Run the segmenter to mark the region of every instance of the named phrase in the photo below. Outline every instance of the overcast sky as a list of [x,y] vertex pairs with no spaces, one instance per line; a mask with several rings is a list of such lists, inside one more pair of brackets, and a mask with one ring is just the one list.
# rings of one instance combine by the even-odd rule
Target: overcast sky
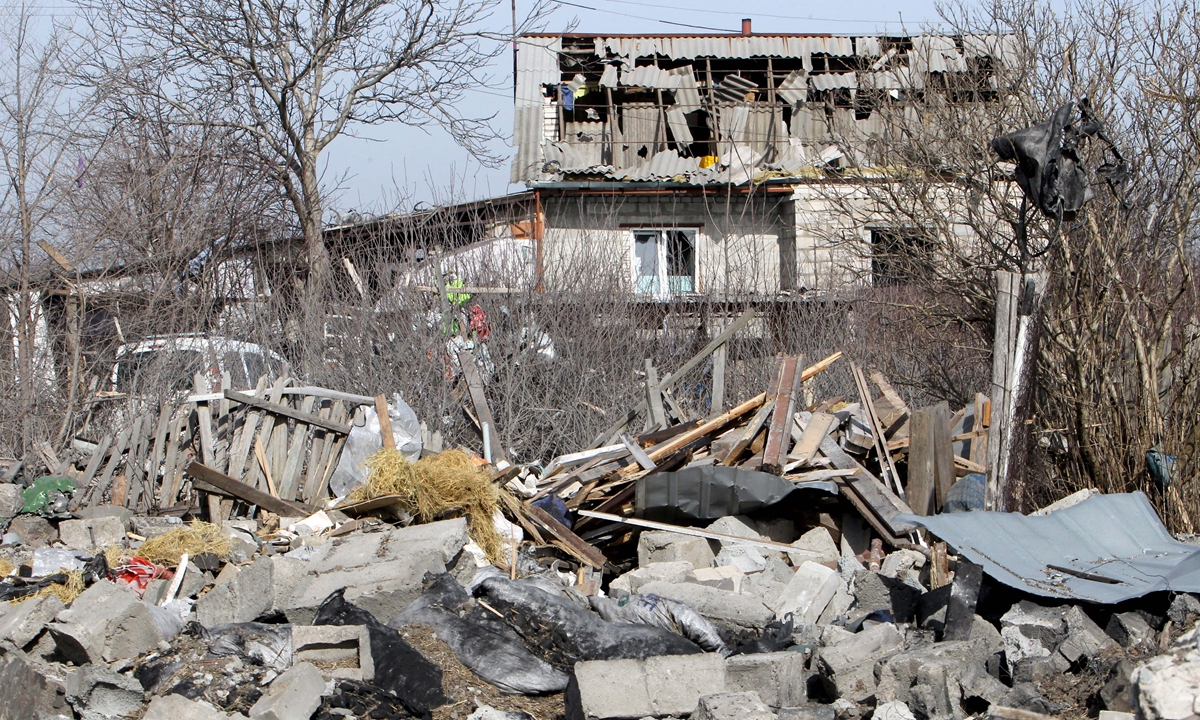
[[[574,25],[574,32],[663,34],[687,32],[708,33],[718,30],[740,31],[740,18],[751,17],[755,33],[825,33],[858,34],[916,32],[938,21],[934,0],[847,0],[817,3],[792,0],[644,0],[569,0],[545,20],[546,32],[561,32]],[[325,187],[336,193],[329,207],[373,214],[407,208],[417,201],[440,203],[501,195],[523,189],[508,184],[509,170],[507,161],[497,168],[484,168],[439,128],[420,129],[396,124],[358,129],[359,138],[340,138],[326,151]],[[489,85],[469,94],[462,112],[476,116],[495,114],[494,127],[508,138],[512,129],[512,57],[507,53],[498,58]],[[511,21],[504,9],[496,15],[497,30]],[[528,10],[532,0],[518,0],[518,13]],[[511,148],[501,142],[494,150],[507,156]],[[701,26],[712,29],[687,28],[659,21]]]

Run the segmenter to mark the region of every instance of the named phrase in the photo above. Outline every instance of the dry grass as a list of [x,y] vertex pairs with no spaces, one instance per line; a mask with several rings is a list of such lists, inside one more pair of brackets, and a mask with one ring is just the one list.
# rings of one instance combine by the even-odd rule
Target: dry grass
[[176,566],[184,553],[193,556],[205,553],[211,553],[223,559],[228,557],[232,549],[230,541],[217,525],[197,521],[186,527],[173,529],[162,535],[148,540],[142,544],[137,553],[140,557],[162,565]]
[[429,522],[455,514],[464,514],[468,518],[470,535],[493,562],[502,560],[506,550],[504,541],[496,530],[493,518],[499,507],[498,491],[491,481],[491,474],[487,469],[477,466],[467,454],[459,450],[450,450],[420,459],[415,463],[410,462],[397,450],[381,449],[364,462],[369,470],[369,480],[350,493],[347,501],[358,502],[389,495],[400,495],[402,502],[422,522]]
[[18,568],[8,557],[0,556],[0,577],[6,577]]

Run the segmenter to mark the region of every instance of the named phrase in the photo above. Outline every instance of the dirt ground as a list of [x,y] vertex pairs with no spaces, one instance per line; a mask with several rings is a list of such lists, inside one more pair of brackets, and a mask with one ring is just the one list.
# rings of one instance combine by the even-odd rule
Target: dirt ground
[[538,720],[561,720],[566,716],[562,693],[543,696],[529,696],[506,694],[482,680],[460,663],[451,648],[438,638],[431,627],[420,625],[410,625],[399,629],[405,640],[443,670],[443,689],[452,702],[433,711],[432,720],[463,720],[475,710],[477,704],[484,704],[505,711],[522,711],[528,713]]

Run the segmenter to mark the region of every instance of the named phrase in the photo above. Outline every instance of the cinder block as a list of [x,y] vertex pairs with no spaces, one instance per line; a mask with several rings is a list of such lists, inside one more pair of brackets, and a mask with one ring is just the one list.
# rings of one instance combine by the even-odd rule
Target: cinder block
[[805,659],[803,653],[784,651],[771,653],[736,655],[726,659],[726,691],[733,693],[756,692],[763,702],[774,709],[804,705],[807,701],[807,674],[804,667]]
[[666,531],[642,532],[638,545],[638,556],[639,566],[644,567],[652,563],[676,562],[683,561],[690,562],[694,568],[711,567],[716,559],[708,540]]
[[640,660],[585,661],[576,664],[566,693],[567,719],[572,720],[600,720],[690,714],[695,711],[701,697],[725,691],[725,663],[719,655],[710,654],[653,657]]
[[673,583],[653,582],[640,587],[640,594],[651,593],[683,602],[689,605],[702,615],[713,621],[730,627],[753,628],[762,628],[775,619],[774,612],[754,596],[735,593],[692,583]]
[[0,617],[0,640],[8,640],[18,647],[23,647],[35,638],[44,628],[65,606],[57,596],[48,595],[40,597],[28,599],[11,608],[7,613]]
[[814,562],[805,561],[797,570],[772,607],[777,618],[781,619],[791,612],[797,625],[810,625],[815,624],[826,607],[843,584],[841,578],[836,571]]
[[318,626],[293,625],[292,630],[293,662],[342,662],[350,660],[358,667],[340,667],[329,670],[323,674],[330,679],[338,678],[371,682],[374,677],[374,666],[370,648],[369,635],[366,626],[349,625],[343,626],[324,625]]
[[73,549],[89,553],[102,550],[108,546],[121,543],[125,536],[125,524],[120,518],[109,516],[103,516],[86,519],[62,521],[59,525],[59,538],[62,543]]
[[703,696],[699,700],[696,711],[691,715],[691,720],[775,720],[775,715],[763,702],[756,692],[734,692]]
[[272,682],[266,694],[250,708],[249,717],[253,720],[296,720],[304,718],[310,718],[320,705],[320,698],[325,689],[325,681],[318,669],[309,662],[295,664]]

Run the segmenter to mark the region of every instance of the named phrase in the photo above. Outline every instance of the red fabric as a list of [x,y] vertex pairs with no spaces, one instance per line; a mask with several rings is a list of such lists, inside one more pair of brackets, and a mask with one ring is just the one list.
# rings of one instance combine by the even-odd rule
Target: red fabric
[[469,326],[475,333],[477,340],[481,342],[487,339],[490,332],[490,327],[487,322],[487,317],[485,311],[478,305],[472,305],[469,321]]
[[173,579],[174,572],[164,567],[155,564],[144,558],[138,557],[122,558],[122,564],[112,569],[112,574],[117,584],[127,586],[134,590],[140,596],[144,593],[151,579]]

